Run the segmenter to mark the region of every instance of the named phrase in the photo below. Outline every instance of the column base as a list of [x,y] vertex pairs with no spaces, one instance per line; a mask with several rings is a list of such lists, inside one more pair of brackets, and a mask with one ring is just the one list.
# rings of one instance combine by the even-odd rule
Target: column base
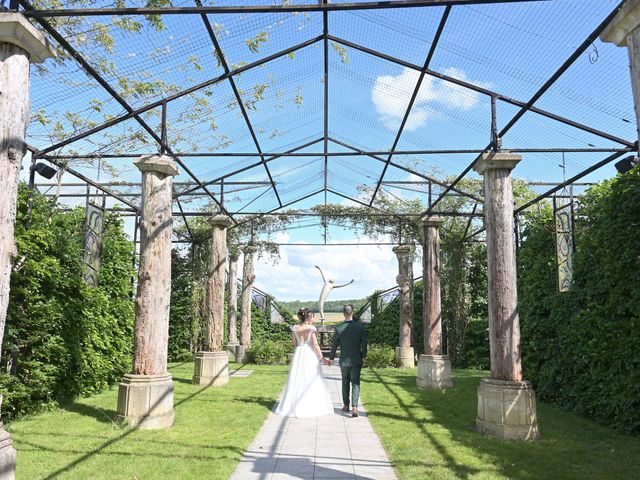
[[235,361],[237,356],[237,347],[240,345],[237,343],[228,343],[225,348],[229,355],[229,357],[230,361],[232,356],[234,361]]
[[118,402],[116,422],[140,429],[162,429],[171,427],[174,421],[173,396],[174,390],[171,374],[145,375],[125,374],[119,386]]
[[396,366],[399,368],[411,368],[415,366],[414,351],[414,347],[396,347]]
[[484,435],[507,440],[534,440],[539,437],[539,433],[537,421],[535,393],[529,381],[504,381],[485,378],[481,380],[478,390],[478,415],[476,419],[476,429]]
[[195,357],[195,371],[193,381],[194,385],[209,386],[214,386],[214,387],[226,385],[229,381],[228,360],[228,352],[224,351],[216,352],[198,352]]
[[248,358],[246,353],[248,349],[248,348],[242,345],[238,345],[236,348],[236,362],[239,363],[248,363]]
[[16,476],[16,450],[12,446],[12,441],[9,433],[5,431],[0,423],[0,480],[15,480]]
[[417,369],[417,386],[424,389],[443,389],[452,387],[451,370],[451,365],[447,355],[430,355],[420,354]]

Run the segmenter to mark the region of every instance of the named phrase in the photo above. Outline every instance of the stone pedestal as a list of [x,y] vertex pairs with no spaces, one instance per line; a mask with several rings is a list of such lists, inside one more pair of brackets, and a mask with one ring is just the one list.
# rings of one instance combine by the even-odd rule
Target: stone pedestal
[[452,387],[451,370],[450,362],[447,355],[423,355],[419,356],[417,371],[417,386],[426,389],[443,389]]
[[414,351],[414,347],[396,347],[396,366],[399,368],[411,368],[415,366]]
[[117,418],[118,423],[125,423],[129,426],[144,429],[161,429],[171,427],[174,421],[173,396],[174,389],[171,374],[145,375],[125,374],[119,388]]
[[0,464],[1,468],[0,473],[0,480],[15,480],[16,458],[16,450],[12,446],[12,441],[9,433],[4,430],[0,423]]
[[247,352],[247,348],[246,347],[242,345],[238,345],[237,347],[236,345],[236,362],[239,363],[248,363],[248,358],[246,352]]
[[226,346],[226,351],[228,352],[229,358],[233,357],[233,361],[237,361],[237,348],[239,347],[239,343],[233,343],[229,342]]
[[195,357],[195,373],[193,379],[194,385],[207,386],[221,386],[225,385],[229,382],[228,361],[228,354],[225,350],[218,352],[198,352]]
[[482,379],[478,391],[478,414],[476,420],[476,428],[482,434],[506,440],[535,440],[539,435],[537,419],[535,393],[530,383],[526,381],[507,381],[488,379]]

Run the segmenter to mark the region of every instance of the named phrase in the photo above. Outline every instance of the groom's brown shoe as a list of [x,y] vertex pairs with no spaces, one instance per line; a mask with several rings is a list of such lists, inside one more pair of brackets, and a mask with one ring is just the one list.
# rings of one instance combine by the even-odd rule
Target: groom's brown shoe
[[348,405],[344,405],[342,408],[343,413],[344,412],[348,412],[349,411],[349,407]]
[[359,415],[357,407],[354,407],[352,413],[352,417],[355,418],[359,416]]

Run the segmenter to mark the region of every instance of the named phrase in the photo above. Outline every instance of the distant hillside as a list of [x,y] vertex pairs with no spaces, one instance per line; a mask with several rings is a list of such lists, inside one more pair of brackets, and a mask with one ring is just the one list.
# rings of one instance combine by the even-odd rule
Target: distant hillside
[[[365,297],[360,299],[334,300],[325,301],[324,308],[324,313],[333,312],[342,312],[343,305],[348,304],[353,304],[355,311],[362,306],[367,300]],[[314,312],[318,313],[317,299],[311,300],[304,301],[298,300],[286,302],[278,302],[278,304],[287,308],[293,313],[295,313],[301,308],[306,307],[311,308]]]

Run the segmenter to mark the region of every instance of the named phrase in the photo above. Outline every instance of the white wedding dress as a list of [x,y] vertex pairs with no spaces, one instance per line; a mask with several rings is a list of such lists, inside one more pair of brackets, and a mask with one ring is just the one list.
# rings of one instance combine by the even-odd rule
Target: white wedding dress
[[321,367],[312,343],[316,335],[317,330],[314,326],[310,326],[308,337],[304,339],[300,337],[298,330],[295,325],[292,329],[297,344],[290,367],[288,380],[282,398],[275,411],[276,415],[304,418],[333,414],[334,410],[329,391],[322,376]]

